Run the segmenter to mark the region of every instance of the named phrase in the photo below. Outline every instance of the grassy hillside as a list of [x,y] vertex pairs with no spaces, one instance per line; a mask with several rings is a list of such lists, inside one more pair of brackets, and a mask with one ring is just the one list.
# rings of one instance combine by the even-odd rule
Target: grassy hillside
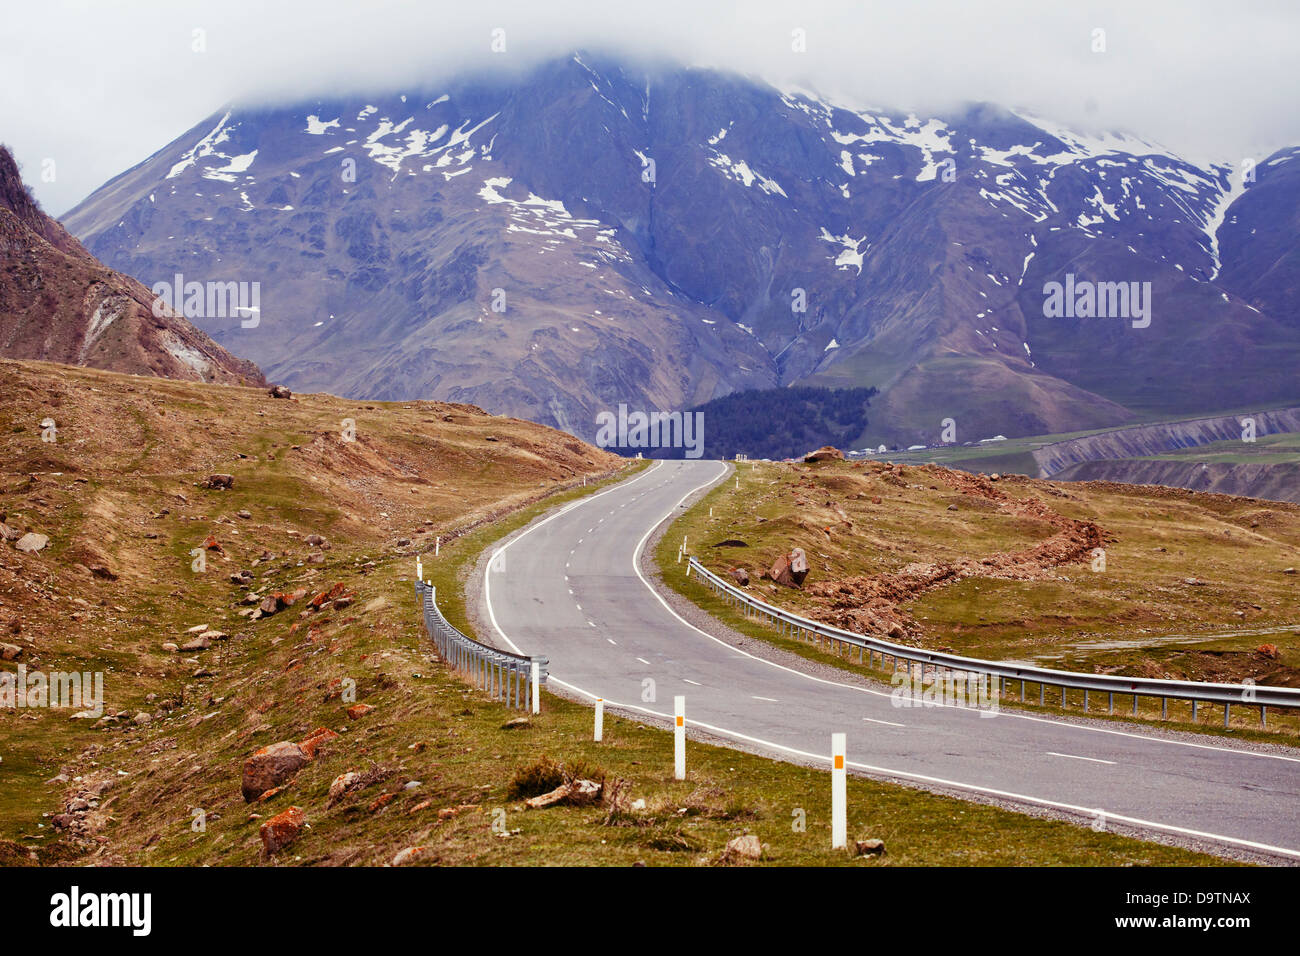
[[[618,460],[553,431],[444,403],[362,404],[319,395],[276,401],[260,390],[199,386],[54,366],[1,363],[0,507],[7,528],[49,535],[49,546],[33,555],[0,545],[0,640],[22,652],[3,669],[103,670],[107,702],[104,719],[71,719],[67,711],[33,708],[0,709],[0,864],[349,865],[388,863],[400,854],[419,864],[602,864],[693,865],[725,862],[726,841],[747,831],[760,835],[768,863],[851,864],[852,856],[829,852],[828,780],[824,772],[692,743],[687,782],[673,782],[670,734],[611,716],[602,745],[590,742],[591,710],[547,695],[543,714],[520,727],[506,725],[517,713],[489,700],[432,659],[410,584],[415,553],[421,553],[452,617],[465,624],[459,584],[481,548],[565,499],[593,491]],[[851,837],[884,839],[888,853],[856,864],[1205,864],[1211,857],[855,778],[849,785]],[[241,797],[241,767],[254,751],[280,741],[305,741],[321,727],[313,759],[259,803]],[[521,799],[556,766],[604,780],[625,795],[620,805],[525,810]],[[265,856],[259,828],[293,806],[306,823],[291,845]],[[254,621],[260,598],[307,589],[293,604]],[[201,627],[221,633],[207,649],[173,652]],[[192,571],[190,553],[215,536],[204,573]],[[214,473],[234,476],[228,491],[197,487]],[[41,443],[39,423],[56,419],[57,443]],[[354,418],[356,442],[343,439],[342,419]],[[351,787],[331,797],[340,777]]]

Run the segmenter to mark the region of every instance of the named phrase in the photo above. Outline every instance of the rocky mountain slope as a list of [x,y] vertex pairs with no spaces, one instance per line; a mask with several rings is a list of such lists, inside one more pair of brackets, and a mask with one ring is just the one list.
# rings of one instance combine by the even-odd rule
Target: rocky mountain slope
[[0,145],[0,355],[13,358],[37,359],[134,373],[209,382],[265,384],[260,371],[252,362],[236,358],[183,318],[168,312],[160,317],[153,314],[154,295],[133,278],[113,271],[89,254],[59,223],[44,214],[32,199],[8,150]]
[[[103,259],[149,283],[185,277],[261,282],[263,322],[254,329],[196,319],[216,339],[295,387],[382,398],[433,397],[472,402],[593,437],[596,413],[619,404],[673,411],[745,388],[793,384],[879,387],[864,442],[935,443],[947,417],[957,422],[958,440],[1069,431],[1127,423],[1139,418],[1299,400],[1300,325],[1295,314],[1296,149],[1279,152],[1252,171],[1195,163],[1133,136],[1080,134],[1033,116],[980,104],[944,117],[846,107],[814,94],[709,71],[639,66],[580,53],[513,78],[465,76],[443,89],[272,107],[224,109],[89,196],[65,221]],[[1044,285],[1069,276],[1085,283],[1151,282],[1149,325],[1124,317],[1068,319],[1046,315]]]

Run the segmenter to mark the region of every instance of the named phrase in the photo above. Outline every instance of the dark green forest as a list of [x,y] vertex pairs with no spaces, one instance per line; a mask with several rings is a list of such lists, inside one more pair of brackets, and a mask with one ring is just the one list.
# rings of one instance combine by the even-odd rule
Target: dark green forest
[[[845,450],[862,434],[868,422],[867,413],[870,400],[878,391],[874,388],[835,389],[807,386],[744,391],[717,398],[688,410],[703,413],[703,457],[714,459],[733,458],[738,452],[755,459],[768,458],[776,460],[797,457],[824,445],[832,445]],[[610,451],[633,456],[640,450],[646,457],[675,459],[686,457],[684,448],[646,448],[610,447]]]

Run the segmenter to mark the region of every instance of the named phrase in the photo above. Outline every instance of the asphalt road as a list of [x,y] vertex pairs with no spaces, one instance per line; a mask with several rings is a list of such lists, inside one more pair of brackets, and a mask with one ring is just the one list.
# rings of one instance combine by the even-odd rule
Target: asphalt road
[[[728,466],[714,461],[659,462],[635,477],[543,517],[509,540],[485,571],[482,607],[502,644],[522,653],[548,655],[552,682],[576,695],[605,698],[608,708],[672,718],[674,695],[685,695],[687,724],[781,757],[828,760],[832,732],[847,733],[849,768],[1105,820],[1105,824],[1159,831],[1300,860],[1300,751],[1268,752],[1240,749],[1211,737],[1180,740],[1137,730],[1060,721],[1031,714],[958,707],[898,707],[887,684],[868,688],[811,675],[753,656],[704,632],[676,614],[637,569],[637,556],[652,532],[691,495],[723,478]],[[645,700],[646,680],[653,681],[653,700]]]

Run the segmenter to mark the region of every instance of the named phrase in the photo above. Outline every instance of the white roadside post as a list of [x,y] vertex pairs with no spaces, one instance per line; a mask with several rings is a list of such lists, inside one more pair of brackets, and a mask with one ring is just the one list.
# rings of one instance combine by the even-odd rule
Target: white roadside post
[[678,695],[674,697],[674,741],[675,779],[684,780],[686,775],[685,764],[685,696]]
[[604,700],[601,698],[597,698],[595,704],[595,714],[594,737],[594,742],[602,742],[603,736]]
[[436,536],[435,543],[435,556],[438,556],[440,553],[440,536]]
[[531,663],[531,712],[534,714],[540,714],[540,663],[534,659]]
[[841,849],[846,847],[847,839],[846,810],[846,735],[842,733],[832,733],[832,849]]

